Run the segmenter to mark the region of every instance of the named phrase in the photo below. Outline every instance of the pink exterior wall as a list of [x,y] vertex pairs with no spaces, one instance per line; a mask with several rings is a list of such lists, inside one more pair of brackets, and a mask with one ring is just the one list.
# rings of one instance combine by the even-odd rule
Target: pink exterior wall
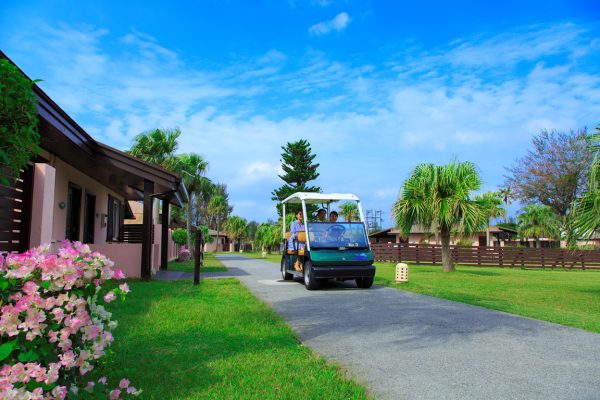
[[216,251],[216,247],[217,245],[216,241],[212,243],[205,243],[204,248],[204,252],[214,252]]
[[90,248],[103,254],[113,261],[116,267],[122,269],[127,278],[141,278],[141,259],[142,245],[137,243],[105,243],[103,244],[90,244]]
[[81,187],[83,196],[80,217],[79,241],[83,236],[84,206],[84,200],[86,191],[96,196],[96,211],[94,227],[94,242],[98,244],[106,243],[107,227],[102,227],[102,214],[107,214],[108,210],[108,194],[123,202],[123,197],[114,192],[70,165],[57,158],[55,163],[56,173],[54,196],[52,241],[60,241],[64,240],[66,232],[66,218],[67,208],[60,209],[58,205],[62,202],[67,203],[68,189],[69,183],[73,183]]
[[[161,251],[160,244],[161,240],[161,236],[162,224],[156,224],[153,226],[154,232],[154,242],[152,246],[152,264],[151,266],[152,274],[154,274],[160,269]],[[168,229],[167,257],[168,261],[172,261],[177,258],[177,245],[173,242],[172,237],[172,230]]]
[[45,243],[50,243],[52,240],[53,226],[53,217],[55,189],[56,171],[53,167],[45,163],[36,163],[34,170],[34,179],[32,203],[30,241],[30,247],[35,247]]
[[[123,197],[58,158],[54,158],[53,165],[48,164],[36,164],[34,179],[34,189],[32,205],[32,226],[30,238],[31,247],[44,243],[58,243],[65,239],[66,231],[66,220],[67,208],[60,209],[59,204],[68,202],[68,187],[71,182],[82,189],[82,198],[80,218],[79,240],[83,239],[83,231],[85,204],[85,192],[90,193],[96,196],[94,230],[94,243],[89,245],[92,250],[101,252],[114,262],[116,266],[122,269],[128,277],[139,278],[141,273],[141,244],[123,243],[106,243],[107,227],[102,225],[102,215],[108,213],[108,199],[109,195],[123,202]],[[160,267],[160,255],[161,225],[154,225],[154,242],[151,247],[151,269],[153,274],[157,272]],[[171,230],[169,230],[168,257],[170,261],[177,258],[177,247],[171,238]]]

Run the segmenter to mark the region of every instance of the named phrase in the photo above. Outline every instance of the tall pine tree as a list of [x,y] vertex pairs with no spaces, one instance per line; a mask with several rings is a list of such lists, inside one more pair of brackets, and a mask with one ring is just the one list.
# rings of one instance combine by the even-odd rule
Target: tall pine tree
[[[308,186],[309,182],[315,180],[319,175],[317,169],[320,164],[313,162],[317,154],[312,154],[312,150],[308,141],[302,139],[295,142],[288,142],[286,146],[282,146],[283,153],[281,155],[282,168],[285,173],[278,176],[286,183],[272,192],[272,200],[277,201],[277,209],[280,217],[282,212],[280,201],[286,198],[296,192],[321,192],[321,188],[316,186]],[[293,211],[300,208],[289,205],[286,210]]]

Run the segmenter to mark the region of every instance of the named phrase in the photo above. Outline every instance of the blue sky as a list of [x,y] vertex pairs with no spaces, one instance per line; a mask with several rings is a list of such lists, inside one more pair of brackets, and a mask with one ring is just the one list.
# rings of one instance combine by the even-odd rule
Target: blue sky
[[353,192],[363,199],[365,209],[381,209],[388,226],[390,208],[411,168],[422,162],[472,161],[480,168],[485,190],[496,190],[504,181],[505,168],[529,149],[531,137],[542,129],[571,130],[600,124],[600,6],[596,1],[411,2],[405,1],[296,0],[282,1],[113,1],[89,2],[4,0],[0,6],[0,48],[32,78],[44,79],[40,86],[94,138],[125,151],[136,134],[158,127],[181,127],[180,152],[199,152],[210,162],[209,178],[228,184],[235,214],[261,222],[276,215],[270,192],[282,183],[277,176],[282,144],[303,138],[309,140],[321,166],[317,184],[327,192]]

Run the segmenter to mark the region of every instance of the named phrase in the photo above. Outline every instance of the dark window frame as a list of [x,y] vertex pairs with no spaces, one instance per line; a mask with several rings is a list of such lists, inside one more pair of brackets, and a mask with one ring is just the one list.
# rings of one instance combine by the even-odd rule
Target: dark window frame
[[[74,241],[79,241],[81,232],[81,216],[83,191],[80,185],[78,185],[72,182],[69,182],[67,192],[66,218],[65,233],[65,238]],[[75,191],[79,191],[79,198],[77,208],[77,213],[73,212],[74,199],[73,194]]]
[[[84,211],[83,218],[83,243],[94,243],[95,239],[95,234],[96,222],[95,220],[97,212],[96,211],[96,204],[97,198],[96,194],[90,191],[85,190],[84,195],[84,202],[83,207]],[[88,199],[93,197],[93,210],[89,210],[90,205]]]
[[118,199],[109,194],[108,196],[107,217],[107,242],[111,242],[120,241],[120,235],[121,225],[123,224],[124,212],[124,208],[122,202]]

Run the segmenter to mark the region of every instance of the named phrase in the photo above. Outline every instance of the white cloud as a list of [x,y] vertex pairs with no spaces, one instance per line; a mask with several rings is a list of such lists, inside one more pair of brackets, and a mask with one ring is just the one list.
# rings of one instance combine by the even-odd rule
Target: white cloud
[[[591,57],[599,45],[581,29],[571,24],[485,38],[465,39],[435,51],[412,50],[380,65],[355,65],[348,61],[331,60],[325,54],[308,51],[299,63],[276,48],[245,62],[209,71],[188,66],[176,53],[145,34],[133,31],[115,42],[107,30],[74,26],[47,27],[15,35],[9,54],[26,72],[33,71],[32,78],[43,78],[42,88],[63,108],[98,139],[125,150],[135,134],[157,127],[181,127],[180,152],[201,152],[210,162],[209,176],[216,181],[228,183],[236,214],[261,221],[275,215],[270,192],[282,183],[278,178],[281,147],[287,142],[304,138],[309,140],[321,166],[317,184],[327,191],[354,192],[362,198],[366,208],[388,210],[410,168],[421,162],[446,162],[453,156],[480,164],[487,187],[502,183],[503,166],[524,152],[530,141],[529,136],[543,128],[568,129],[597,125],[600,112],[600,73],[579,66],[577,57]],[[520,74],[501,72],[524,61]],[[544,34],[550,42],[544,45]]]
[[311,26],[309,29],[309,33],[316,35],[322,35],[330,33],[332,31],[341,31],[345,29],[349,24],[351,20],[349,15],[345,12],[341,12],[335,16],[332,20],[320,22]]

